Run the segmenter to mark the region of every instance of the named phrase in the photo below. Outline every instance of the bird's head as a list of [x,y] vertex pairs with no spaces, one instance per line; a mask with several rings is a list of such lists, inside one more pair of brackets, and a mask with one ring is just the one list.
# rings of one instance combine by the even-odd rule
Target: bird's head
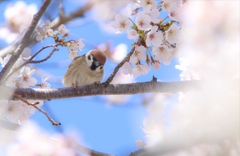
[[98,71],[102,71],[106,61],[106,55],[102,52],[96,49],[89,51],[85,56],[86,61],[91,70]]

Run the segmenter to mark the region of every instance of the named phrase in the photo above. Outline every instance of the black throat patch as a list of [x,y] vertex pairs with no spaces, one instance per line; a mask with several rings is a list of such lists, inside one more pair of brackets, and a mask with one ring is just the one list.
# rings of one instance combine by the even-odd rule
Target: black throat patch
[[95,69],[101,65],[98,61],[97,61],[95,57],[93,55],[93,61],[90,68],[92,70],[97,70]]

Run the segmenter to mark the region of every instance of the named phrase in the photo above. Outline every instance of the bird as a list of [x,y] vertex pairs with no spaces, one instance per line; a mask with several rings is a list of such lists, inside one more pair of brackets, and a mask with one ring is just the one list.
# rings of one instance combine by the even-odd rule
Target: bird
[[85,55],[75,57],[69,66],[65,74],[62,83],[67,87],[74,87],[87,85],[92,84],[98,84],[103,81],[102,80],[104,75],[104,67],[106,60],[106,55],[102,52],[100,50],[94,49],[84,54]]

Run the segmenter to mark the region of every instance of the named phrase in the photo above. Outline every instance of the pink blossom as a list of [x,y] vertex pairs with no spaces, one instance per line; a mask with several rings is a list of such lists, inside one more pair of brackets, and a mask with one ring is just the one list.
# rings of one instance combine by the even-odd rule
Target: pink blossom
[[133,70],[133,76],[136,77],[141,76],[139,75],[144,75],[148,73],[150,69],[148,65],[144,64],[143,65],[139,64],[141,65],[136,65],[134,69]]
[[132,64],[136,64],[137,63],[139,59],[144,60],[146,60],[146,55],[144,53],[146,49],[144,46],[137,46],[135,49],[135,50],[132,56],[131,55],[130,61]]
[[117,14],[116,16],[115,14],[115,21],[111,22],[111,26],[114,28],[116,33],[120,33],[128,31],[130,27],[130,22],[129,18],[121,14]]
[[151,24],[151,18],[148,14],[147,16],[144,12],[139,12],[136,17],[135,22],[135,23],[138,28],[138,29],[143,30],[150,30],[152,26],[151,26],[150,22]]
[[122,67],[121,70],[124,74],[132,74],[132,68],[129,62],[125,62]]
[[157,32],[158,28],[157,26],[153,26],[150,32],[147,34],[146,45],[149,46],[152,44],[155,46],[157,46],[161,45],[163,39],[163,35],[162,32]]
[[172,44],[177,43],[179,35],[180,29],[176,24],[172,24],[170,28],[166,31],[166,40],[170,43]]
[[138,38],[139,36],[138,32],[136,30],[132,29],[128,32],[127,38],[128,36],[128,39],[133,39],[134,40]]

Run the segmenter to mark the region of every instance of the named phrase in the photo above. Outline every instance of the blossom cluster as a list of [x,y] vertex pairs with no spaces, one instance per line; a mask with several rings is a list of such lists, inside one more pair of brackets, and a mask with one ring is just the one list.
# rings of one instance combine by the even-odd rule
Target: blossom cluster
[[[176,45],[179,41],[178,34],[180,33],[181,13],[181,8],[185,1],[179,0],[171,1],[173,0],[166,0],[159,2],[152,0],[141,0],[138,6],[132,10],[131,18],[126,16],[122,14],[116,14],[115,19],[111,24],[114,29],[116,33],[122,33],[127,32],[127,38],[134,40],[138,39],[138,41],[133,44],[135,50],[129,61],[125,62],[122,68],[123,73],[127,74],[131,74],[135,77],[148,73],[150,69],[151,64],[155,69],[159,69],[161,62],[168,66],[175,54]],[[169,14],[163,19],[160,17],[163,17],[159,14],[164,12]],[[143,63],[146,62],[146,64]]]
[[[184,11],[187,18],[183,21],[185,26],[180,30],[183,31],[182,44],[178,47],[179,65],[175,65],[177,69],[181,70],[180,76],[181,80],[201,80],[199,86],[195,88],[198,91],[186,92],[182,92],[177,96],[175,95],[171,96],[171,101],[167,101],[167,95],[161,94],[156,94],[152,99],[152,103],[147,106],[149,112],[143,124],[143,129],[146,135],[147,141],[145,147],[159,151],[169,149],[169,153],[165,154],[174,156],[181,155],[198,155],[205,156],[210,154],[215,155],[222,153],[226,155],[233,156],[239,155],[239,140],[237,139],[239,134],[239,83],[239,56],[239,48],[238,44],[239,40],[239,23],[233,26],[231,23],[239,18],[238,9],[239,2],[209,1],[190,1]],[[204,26],[203,23],[209,23]],[[137,145],[139,147],[139,140]]]
[[77,40],[73,40],[65,41],[66,37],[69,36],[69,31],[70,30],[66,29],[65,25],[62,24],[59,26],[57,31],[54,31],[52,28],[52,24],[51,22],[47,20],[42,26],[37,28],[37,34],[36,39],[37,41],[41,41],[46,38],[51,37],[55,40],[55,42],[60,44],[62,46],[66,46],[69,50],[69,56],[70,58],[74,58],[78,56],[78,52],[82,50],[82,49],[85,45],[82,40],[82,39]]
[[[9,139],[8,142],[8,146],[1,154],[9,156],[22,155],[26,156],[41,155],[48,155],[61,156],[66,155],[70,156],[83,155],[81,151],[73,150],[78,144],[77,136],[72,134],[69,135],[56,133],[50,137],[50,135],[48,134],[34,123],[30,122],[26,122],[28,123],[23,124],[21,128],[19,128],[19,130],[10,136],[15,139],[13,140]],[[7,134],[7,131],[5,134],[9,135],[11,134],[10,130]],[[89,151],[84,151],[87,156],[88,152]],[[4,145],[5,144],[7,143],[2,140]],[[0,135],[2,138],[2,132]]]
[[[21,66],[30,56],[31,51],[30,48],[25,48],[22,54],[14,65],[10,71],[10,73],[12,73],[5,82],[5,85],[14,88],[26,88],[39,86],[42,88],[50,88],[50,84],[45,80],[49,79],[47,77],[43,77],[41,81],[41,83],[37,84],[37,80],[33,75],[35,74],[36,70],[31,67],[26,65],[21,68],[17,70],[17,68]],[[19,101],[5,100],[0,100],[0,118],[3,119],[16,123],[21,123],[28,120],[29,117],[35,112],[35,108],[26,104],[27,103],[17,100]],[[8,55],[4,57],[0,57],[0,61],[1,67],[5,67],[5,66],[11,57],[10,53]],[[41,107],[43,103],[43,101],[38,101],[30,100],[29,103],[34,103],[38,102],[39,103],[35,106]]]
[[37,6],[34,4],[27,5],[27,4],[22,1],[16,1],[16,3],[8,5],[5,10],[4,12],[4,16],[6,21],[3,25],[1,22],[0,31],[0,37],[2,40],[3,38],[5,42],[9,43],[13,43],[26,29],[29,25],[33,16],[37,11]]

